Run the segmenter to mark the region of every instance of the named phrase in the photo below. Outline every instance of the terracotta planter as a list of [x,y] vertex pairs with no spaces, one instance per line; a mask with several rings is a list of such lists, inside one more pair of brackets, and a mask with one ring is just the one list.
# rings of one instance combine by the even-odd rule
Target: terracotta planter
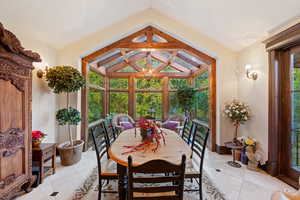
[[80,161],[81,159],[83,147],[84,141],[80,140],[78,140],[74,141],[74,146],[70,146],[70,142],[65,142],[61,144],[58,145],[57,149],[58,149],[61,160],[61,164],[65,166],[69,166],[74,164]]

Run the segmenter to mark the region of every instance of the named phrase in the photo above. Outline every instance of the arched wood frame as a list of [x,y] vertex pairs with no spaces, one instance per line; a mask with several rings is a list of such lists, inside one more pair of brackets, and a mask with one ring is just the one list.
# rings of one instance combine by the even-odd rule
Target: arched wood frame
[[[203,72],[203,67],[208,67],[209,72],[209,84],[210,114],[210,119],[211,137],[209,146],[211,151],[215,151],[216,145],[216,59],[182,42],[152,26],[147,27],[111,44],[92,53],[86,56],[81,59],[82,71],[84,77],[88,82],[88,64],[93,62],[100,56],[114,49],[127,49],[131,50],[138,49],[152,49],[179,50],[183,50],[194,55],[204,63],[202,67],[197,70],[185,74],[183,68],[180,74],[176,74],[176,72],[170,73],[164,73],[160,72],[161,76],[172,78],[187,78],[191,81],[193,77],[197,76],[199,73]],[[87,142],[88,132],[88,102],[87,87],[82,90],[81,101],[81,113],[82,117],[81,128],[81,139]],[[108,72],[104,80],[104,85],[108,85],[108,77],[129,77],[129,85],[133,85],[133,79],[129,71],[128,74],[122,72],[122,74],[115,72],[113,74]],[[141,35],[147,35],[147,41],[138,43],[132,41],[132,40]],[[159,36],[167,40],[166,42],[153,42],[152,38],[154,34]],[[134,93],[130,92],[133,88],[129,87],[129,95],[129,99],[134,99]],[[139,74],[139,69],[136,69],[137,71],[134,77],[143,76],[142,72]],[[164,78],[163,79],[163,90],[168,87]],[[113,59],[121,55],[114,55],[109,59]],[[104,104],[107,104],[108,99],[104,97]],[[103,111],[107,112],[108,110],[106,105]],[[184,60],[188,62],[194,62],[191,60]],[[129,110],[134,110],[130,106],[129,104]],[[105,94],[103,95],[107,97],[109,95]],[[176,66],[172,66],[172,67],[177,69]],[[183,56],[181,59],[185,59]],[[154,52],[153,56],[155,56]]]

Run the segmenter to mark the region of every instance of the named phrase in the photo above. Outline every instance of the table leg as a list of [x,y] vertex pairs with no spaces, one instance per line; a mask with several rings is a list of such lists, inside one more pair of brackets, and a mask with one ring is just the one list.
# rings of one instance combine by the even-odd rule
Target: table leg
[[117,164],[117,172],[119,176],[118,182],[118,186],[119,200],[125,200],[126,198],[125,182],[126,168],[126,167],[119,164]]
[[40,169],[40,184],[44,183],[43,182],[44,174],[44,168],[43,164],[44,166],[43,157],[42,155],[39,165]]
[[235,155],[235,149],[233,149],[232,152],[233,156],[233,160],[232,161],[228,161],[228,164],[233,167],[237,168],[241,168],[241,165],[240,164],[236,162]]

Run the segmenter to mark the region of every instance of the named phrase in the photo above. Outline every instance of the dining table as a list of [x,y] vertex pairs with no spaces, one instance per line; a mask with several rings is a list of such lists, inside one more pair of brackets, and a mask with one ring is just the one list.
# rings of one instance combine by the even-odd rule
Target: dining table
[[135,151],[130,151],[129,146],[136,146],[142,143],[142,139],[139,128],[132,128],[134,129],[129,129],[122,132],[111,145],[109,149],[108,153],[111,159],[117,163],[117,173],[119,177],[118,182],[118,191],[120,200],[126,200],[125,178],[128,164],[128,157],[132,156],[133,166],[137,166],[152,160],[165,160],[174,164],[181,164],[182,155],[185,154],[188,162],[191,156],[192,152],[191,147],[174,131],[167,129],[162,128],[163,134],[164,134],[165,144],[161,138],[158,148],[154,151],[151,150],[155,147],[155,144],[151,144],[149,148],[145,148],[141,150]]

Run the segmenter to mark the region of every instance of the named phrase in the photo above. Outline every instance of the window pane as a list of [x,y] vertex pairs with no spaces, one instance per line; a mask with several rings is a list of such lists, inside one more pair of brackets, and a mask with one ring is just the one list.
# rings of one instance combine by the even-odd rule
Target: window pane
[[178,103],[178,99],[175,92],[171,92],[170,94],[169,92],[169,111],[170,115],[183,114],[184,114],[183,110],[179,107]]
[[160,93],[136,93],[136,117],[139,118],[145,116],[152,116],[156,118],[162,118],[162,94]]
[[169,88],[172,89],[177,89],[183,86],[189,85],[188,84],[188,83],[186,79],[170,79],[169,82]]
[[90,84],[99,86],[103,87],[104,83],[103,78],[104,77],[92,71],[89,71],[89,82]]
[[161,89],[161,79],[137,79],[137,89]]
[[207,122],[209,121],[209,92],[207,88],[206,90],[198,91],[196,94],[195,102],[196,114],[196,118],[198,118],[200,120]]
[[293,75],[292,88],[295,90],[299,90],[300,88],[300,68],[294,68],[291,70],[293,70],[292,74],[293,73],[292,77]]
[[205,72],[202,74],[198,76],[197,77],[195,80],[195,87],[198,88],[208,86],[209,82],[209,74],[207,70],[206,72]]
[[88,116],[89,122],[92,122],[98,120],[102,117],[103,113],[103,93],[100,91],[89,89],[88,94]]
[[128,89],[128,79],[126,78],[114,78],[109,80],[110,85],[110,89]]
[[109,111],[111,114],[114,113],[123,113],[128,114],[128,93],[126,92],[110,92],[109,101]]

